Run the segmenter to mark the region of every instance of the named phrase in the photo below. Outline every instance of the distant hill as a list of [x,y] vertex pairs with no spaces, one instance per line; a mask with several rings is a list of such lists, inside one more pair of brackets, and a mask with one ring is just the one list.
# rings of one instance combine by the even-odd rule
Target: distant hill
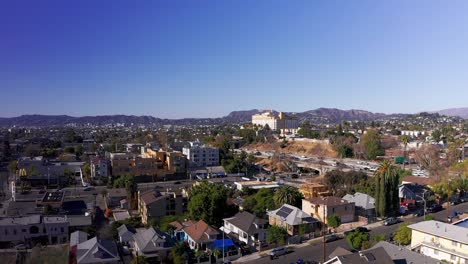
[[301,113],[297,113],[297,116],[302,120],[304,120],[316,118],[320,118],[328,120],[329,122],[336,123],[347,120],[350,121],[370,121],[387,116],[382,113],[373,113],[368,111],[351,109],[353,110],[342,110],[334,108],[318,108],[318,109],[306,111]]
[[[251,109],[253,110],[234,111],[223,117],[219,118],[194,118],[172,119],[163,119],[151,116],[117,115],[90,116],[76,117],[65,115],[23,115],[18,117],[6,118],[0,118],[0,127],[10,127],[14,126],[27,127],[41,127],[58,126],[75,125],[79,126],[94,125],[114,125],[119,124],[132,125],[216,125],[228,123],[241,123],[250,122],[252,115],[264,112],[265,110]],[[375,113],[367,111],[354,109],[350,110],[342,110],[334,108],[320,108],[298,113],[285,112],[288,114],[296,115],[300,121],[309,121],[313,123],[338,123],[344,121],[372,121],[372,120],[393,118],[397,117],[402,118],[412,116],[409,114],[396,114],[388,115],[381,113]],[[451,116],[460,116],[463,118],[468,118],[468,108],[459,108],[457,109],[450,109],[439,111],[440,114]],[[279,112],[272,110],[276,113]]]
[[442,115],[451,116],[457,116],[466,119],[468,119],[468,107],[463,107],[465,108],[453,108],[436,111],[438,113]]

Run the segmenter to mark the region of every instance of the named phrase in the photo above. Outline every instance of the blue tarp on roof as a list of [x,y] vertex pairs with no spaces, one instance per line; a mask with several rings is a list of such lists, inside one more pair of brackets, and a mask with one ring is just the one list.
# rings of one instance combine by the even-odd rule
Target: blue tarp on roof
[[212,249],[216,249],[217,248],[222,249],[223,247],[223,240],[224,242],[224,248],[231,247],[229,246],[234,246],[234,241],[233,243],[232,239],[219,239],[221,240],[216,240],[212,245]]

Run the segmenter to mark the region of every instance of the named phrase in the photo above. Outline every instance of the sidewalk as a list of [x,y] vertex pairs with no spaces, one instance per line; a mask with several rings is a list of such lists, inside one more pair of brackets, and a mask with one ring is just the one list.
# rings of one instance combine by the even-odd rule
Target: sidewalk
[[[260,255],[258,252],[257,252],[247,255],[233,261],[233,263],[242,263],[246,262],[253,261],[262,257],[262,255],[268,255],[269,253],[272,249],[268,250],[262,251]],[[295,248],[302,248],[310,245],[311,243],[316,242],[321,242],[323,239],[322,235],[321,237],[314,238],[306,241],[300,244],[294,244],[286,245],[289,247],[294,249]],[[373,229],[373,228],[381,226],[383,222],[383,220],[379,221],[363,226],[369,229]],[[343,234],[343,232],[338,232],[340,233],[335,233],[338,234]]]

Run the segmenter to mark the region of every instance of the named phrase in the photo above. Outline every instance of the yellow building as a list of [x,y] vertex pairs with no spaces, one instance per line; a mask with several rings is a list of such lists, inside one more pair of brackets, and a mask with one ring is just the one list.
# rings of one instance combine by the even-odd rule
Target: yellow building
[[435,259],[444,260],[450,263],[459,263],[463,264],[468,263],[468,228],[432,220],[430,221],[423,221],[408,226],[412,229],[411,249],[419,252],[424,255],[431,257]]
[[152,158],[144,158],[136,156],[124,156],[117,156],[112,159],[111,158],[112,174],[114,177],[118,177],[124,175],[140,176],[144,175],[149,176],[157,176],[157,166],[156,159]]
[[330,195],[330,193],[327,186],[317,183],[309,182],[302,184],[299,190],[304,196],[304,198],[308,199],[317,197],[328,196]]

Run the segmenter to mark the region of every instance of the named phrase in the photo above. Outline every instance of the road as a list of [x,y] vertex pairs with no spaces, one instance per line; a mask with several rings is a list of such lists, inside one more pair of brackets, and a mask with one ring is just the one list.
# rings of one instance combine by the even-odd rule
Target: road
[[[319,242],[320,243],[309,245],[299,248],[294,249],[294,251],[290,253],[280,257],[272,261],[268,256],[245,263],[276,263],[280,264],[289,263],[295,263],[300,257],[304,260],[311,260],[319,262],[323,261],[323,244]],[[371,230],[371,235],[376,234],[385,234],[388,238],[388,236],[396,231],[401,224],[406,222],[411,223],[422,221],[424,217],[416,217],[418,218],[404,219],[401,223],[389,226],[378,226]],[[330,255],[337,247],[341,247],[350,250],[352,250],[345,239],[341,239],[336,241],[327,243],[326,246],[326,256]],[[451,207],[450,211],[455,210],[458,212],[463,212],[468,211],[468,203],[464,203]],[[435,219],[441,221],[445,221],[446,217],[446,209],[434,214]]]

